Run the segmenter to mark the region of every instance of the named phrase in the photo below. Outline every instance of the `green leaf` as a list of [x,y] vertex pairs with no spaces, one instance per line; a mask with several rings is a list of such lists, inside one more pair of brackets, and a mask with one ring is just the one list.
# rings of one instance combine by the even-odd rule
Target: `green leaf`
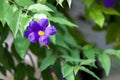
[[46,47],[39,47],[41,46],[37,43],[32,43],[31,42],[30,47],[31,52],[37,56],[39,62],[41,62],[44,58],[46,56],[45,51],[46,53]]
[[107,8],[103,6],[99,5],[95,5],[95,8],[98,9],[104,13],[110,15],[116,15],[120,16],[120,13],[114,9],[112,8]]
[[79,64],[82,65],[90,65],[94,63],[96,61],[93,59],[87,59],[89,60],[84,60]]
[[104,54],[99,55],[99,61],[100,61],[102,66],[104,69],[107,76],[108,76],[108,75],[110,71],[111,63],[110,58],[107,54],[103,53]]
[[51,12],[55,12],[47,6],[42,4],[36,3],[38,4],[34,4],[30,6],[29,6],[28,10],[30,10],[34,12],[49,11]]
[[64,58],[66,62],[72,62],[70,63],[75,62],[82,62],[82,60],[81,59],[77,59],[73,57],[71,57],[67,55],[63,55],[60,57]]
[[[118,23],[110,23],[107,27],[109,28],[107,28],[106,41],[108,44],[114,42],[119,36],[120,32],[120,28]],[[113,34],[113,32],[114,32],[114,33]]]
[[33,0],[15,0],[15,2],[21,6],[25,7],[23,8],[27,8],[31,5],[34,4]]
[[93,3],[95,0],[86,0],[86,4],[87,8],[91,8],[90,7]]
[[45,4],[47,1],[48,0],[37,0],[37,3]]
[[2,66],[3,67],[8,70],[14,69],[15,67],[14,60],[13,59],[13,55],[6,49],[8,48],[7,45],[7,43],[3,49],[2,44],[0,47],[0,62]]
[[80,70],[81,70],[87,73],[88,73],[94,77],[98,80],[100,80],[100,78],[96,76],[97,75],[88,69],[82,66],[81,65]]
[[4,67],[10,70],[15,68],[14,59],[13,61],[13,56],[6,48],[4,54],[5,52],[4,56],[3,54],[4,60],[7,65],[4,65]]
[[74,71],[75,75],[77,74],[80,69],[80,65],[79,67],[78,65],[74,67]]
[[[53,68],[56,75],[57,75],[58,79],[61,79],[62,75],[61,70],[61,61],[58,59],[57,59],[52,67],[52,70]],[[50,79],[46,79],[44,80],[48,80]]]
[[63,37],[61,33],[58,31],[57,30],[56,39],[56,45],[64,48],[70,50],[70,49],[67,44],[63,41]]
[[21,63],[20,63],[16,66],[14,74],[14,79],[17,80],[24,80],[25,76],[26,76],[31,79],[28,80],[36,80],[34,77],[35,70],[34,69],[34,68],[29,65]]
[[21,22],[20,26],[20,30],[23,36],[25,30],[29,24],[29,22],[33,19],[31,17],[25,14],[22,14],[21,17],[21,21],[19,22]]
[[92,27],[92,30],[96,32],[98,32],[102,31],[106,29],[106,27],[101,28],[97,25],[96,25]]
[[62,72],[64,77],[68,76],[70,73],[73,73],[73,67],[67,64],[66,64],[62,66]]
[[63,5],[62,4],[64,0],[55,0],[58,2],[56,3],[63,7]]
[[[63,55],[61,57],[65,59],[66,62],[69,62],[73,64],[80,64],[78,63],[82,62],[82,58],[81,60],[79,54],[80,56],[80,54],[79,50],[75,49],[71,49],[70,51],[71,55],[72,56],[70,56],[66,54],[67,52]],[[64,52],[65,52],[65,51],[64,50]]]
[[55,62],[57,58],[55,55],[49,55],[51,56],[47,56],[42,62],[39,69],[41,72],[51,65],[53,65]]
[[104,52],[108,54],[113,55],[116,53],[116,50],[112,49],[108,49],[104,51]]
[[[64,41],[72,47],[78,47],[78,46],[75,40],[72,35],[71,35],[68,33],[67,32],[64,36]],[[68,37],[69,37],[69,38],[68,39]]]
[[91,59],[95,59],[95,53],[93,49],[87,49],[89,50],[84,50],[84,53],[87,58]]
[[4,27],[6,21],[5,16],[7,12],[7,10],[9,6],[8,0],[0,0],[0,20],[2,23]]
[[60,41],[56,40],[56,45],[67,49],[67,50],[71,50],[70,49],[66,43],[61,40]]
[[69,7],[70,8],[71,8],[72,0],[67,0]]
[[16,35],[20,26],[20,22],[21,16],[20,16],[22,12],[20,9],[18,11],[17,7],[13,6],[11,6],[10,8],[9,6],[8,12],[6,14],[6,19],[8,24],[10,28],[13,33],[14,37],[16,37]]
[[50,41],[51,39],[52,43],[56,44],[56,36],[54,35],[52,36],[50,36]]
[[116,55],[120,60],[120,50],[116,50],[115,56]]
[[90,10],[90,16],[95,22],[97,24],[102,28],[104,24],[105,20],[105,18],[102,12],[98,9],[94,9],[96,8]]
[[71,49],[71,57],[72,57],[76,59],[80,59],[80,50],[78,49]]
[[70,31],[66,31],[64,32],[69,32],[71,34],[69,35],[73,35],[72,36],[76,42],[78,46],[82,45],[80,46],[87,44],[87,42],[81,33],[79,33],[79,32],[75,27],[74,29],[72,28],[67,29]]
[[77,27],[77,25],[75,25],[75,24],[71,22],[66,19],[65,19],[58,17],[49,17],[49,20],[56,23],[67,25],[69,27]]
[[0,24],[0,44],[2,44],[7,37],[9,32],[9,29],[6,23],[4,26],[3,28],[1,22]]
[[12,52],[11,53],[16,59],[18,62],[21,62],[23,59],[20,57],[15,48],[15,46],[16,45],[12,44],[11,49]]
[[7,65],[3,57],[3,56],[5,52],[5,51],[2,45],[0,45],[0,63],[5,66]]
[[73,73],[70,73],[67,77],[66,75],[66,79],[69,80],[75,80],[75,77]]
[[120,50],[108,49],[104,51],[106,53],[111,55],[115,55],[116,57],[120,58]]
[[104,11],[103,12],[106,14],[112,15],[116,15],[120,16],[120,13],[115,10],[115,9],[110,8],[106,8],[102,10]]
[[20,32],[16,35],[16,39],[14,39],[14,43],[16,50],[21,58],[23,59],[27,51],[30,44],[30,42],[26,39],[23,37],[22,36],[20,33]]
[[71,66],[66,64],[62,66],[62,71],[63,77],[64,77],[68,80],[75,80],[73,70],[75,69]]
[[0,66],[0,71],[5,77],[6,75],[6,69],[4,67]]

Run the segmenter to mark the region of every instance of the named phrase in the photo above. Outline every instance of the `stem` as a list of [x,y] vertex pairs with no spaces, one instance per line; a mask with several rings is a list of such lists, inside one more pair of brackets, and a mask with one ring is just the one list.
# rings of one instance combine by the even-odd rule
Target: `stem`
[[31,55],[28,53],[28,57],[29,56],[33,66],[35,69],[35,65]]
[[51,48],[47,45],[44,45],[46,46],[49,51],[50,49]]
[[20,10],[21,8],[23,12],[28,13],[29,11],[22,6],[15,2],[16,1],[8,0],[8,2],[9,2],[16,5]]
[[50,69],[50,73],[53,79],[54,80],[58,80],[58,78],[55,73],[52,69]]

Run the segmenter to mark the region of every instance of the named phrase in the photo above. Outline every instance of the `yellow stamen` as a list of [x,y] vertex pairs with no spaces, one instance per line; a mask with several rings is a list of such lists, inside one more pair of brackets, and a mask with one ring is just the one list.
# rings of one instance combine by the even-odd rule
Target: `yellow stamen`
[[40,36],[44,36],[45,32],[44,34],[44,31],[39,31],[38,34]]

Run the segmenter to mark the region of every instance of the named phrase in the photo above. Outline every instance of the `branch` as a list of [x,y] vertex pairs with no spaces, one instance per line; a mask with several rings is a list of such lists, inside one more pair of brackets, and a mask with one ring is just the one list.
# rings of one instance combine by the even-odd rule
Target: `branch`
[[50,73],[52,77],[54,80],[58,80],[58,78],[55,73],[52,69],[50,69]]

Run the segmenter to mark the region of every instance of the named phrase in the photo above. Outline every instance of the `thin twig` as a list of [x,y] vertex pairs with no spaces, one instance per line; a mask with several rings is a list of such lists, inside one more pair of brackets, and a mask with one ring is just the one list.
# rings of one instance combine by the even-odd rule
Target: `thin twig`
[[52,69],[50,69],[50,73],[52,77],[54,80],[58,80],[58,78],[55,73]]
[[18,9],[19,8],[20,9],[27,14],[28,14],[29,11],[22,6],[15,2],[16,1],[8,0],[8,2],[9,2],[16,5]]
[[35,65],[32,57],[28,52],[28,56],[29,56],[33,66],[35,69]]

